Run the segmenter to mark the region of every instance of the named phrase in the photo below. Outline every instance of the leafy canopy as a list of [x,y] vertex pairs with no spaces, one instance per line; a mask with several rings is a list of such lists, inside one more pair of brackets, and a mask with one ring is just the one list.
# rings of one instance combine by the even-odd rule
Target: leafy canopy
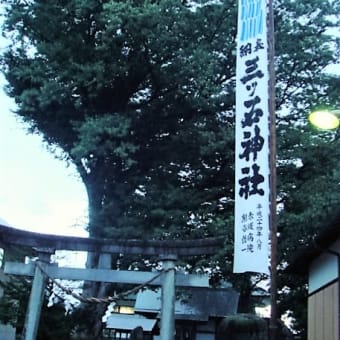
[[[231,275],[233,228],[234,167],[234,107],[236,19],[237,14],[236,1],[120,0],[46,0],[26,1],[8,0],[4,33],[12,42],[0,61],[8,83],[7,92],[17,103],[17,115],[27,122],[33,132],[42,134],[49,145],[61,147],[67,160],[75,164],[87,189],[90,215],[89,230],[92,236],[118,237],[190,239],[225,234],[227,247],[213,258],[208,258],[200,264],[213,268],[217,278],[226,277],[236,282],[243,296],[247,296],[252,286],[247,275],[244,279]],[[324,223],[329,215],[339,205],[339,133],[320,133],[307,124],[306,113],[317,105],[340,105],[337,91],[340,79],[324,72],[326,66],[336,61],[337,41],[328,33],[330,28],[337,25],[336,18],[340,4],[331,0],[278,0],[273,3],[275,8],[277,137],[278,141],[278,189],[280,262],[283,267],[291,261],[295,249],[308,242]],[[288,280],[283,272],[282,286],[294,287],[294,280]],[[287,298],[287,290],[282,290],[282,297]]]

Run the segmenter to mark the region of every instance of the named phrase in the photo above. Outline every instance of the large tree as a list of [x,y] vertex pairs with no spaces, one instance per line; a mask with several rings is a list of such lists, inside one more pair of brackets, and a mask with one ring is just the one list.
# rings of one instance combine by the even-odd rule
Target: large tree
[[[248,296],[252,283],[248,278],[231,275],[233,228],[234,165],[235,46],[237,1],[120,0],[42,0],[30,1],[8,0],[4,33],[12,42],[2,57],[2,67],[8,82],[7,91],[17,102],[16,114],[28,123],[33,133],[40,133],[51,147],[60,146],[65,158],[75,164],[87,190],[89,203],[89,233],[96,237],[174,239],[190,239],[221,235],[226,236],[226,248],[217,256],[200,263],[213,269],[214,277],[227,277],[237,284],[244,296]],[[326,30],[335,25],[335,16],[339,11],[339,3],[331,0],[307,0],[303,2],[276,0],[275,7],[278,157],[278,195],[280,243],[280,262],[283,266],[291,261],[292,250],[308,241],[322,225],[330,211],[339,204],[339,158],[335,157],[339,149],[339,141],[335,133],[319,134],[306,123],[306,112],[316,105],[336,105],[336,90],[339,80],[323,72],[326,66],[334,62],[336,44]],[[93,256],[90,265],[97,265]],[[288,289],[281,291],[286,298]],[[285,278],[281,287],[288,285]]]

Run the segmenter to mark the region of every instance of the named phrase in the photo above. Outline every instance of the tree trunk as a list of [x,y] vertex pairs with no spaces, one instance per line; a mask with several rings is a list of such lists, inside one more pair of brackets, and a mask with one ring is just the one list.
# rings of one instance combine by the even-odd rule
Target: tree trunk
[[[98,224],[98,214],[100,213],[102,206],[102,191],[103,183],[98,183],[98,176],[95,177],[90,175],[86,175],[85,179],[83,178],[87,190],[89,205],[89,233],[90,237],[98,237],[101,235],[100,231],[100,227]],[[99,339],[102,328],[102,318],[107,307],[107,303],[99,303],[89,309],[91,310],[91,325],[88,325],[87,334],[84,335],[89,339]],[[110,284],[106,283],[85,281],[83,288],[83,296],[89,298],[93,297],[98,298],[106,298],[108,290]],[[86,264],[86,268],[111,269],[111,254],[88,253]]]
[[[101,333],[102,329],[102,318],[106,310],[108,303],[97,303],[92,311],[93,311],[93,322],[91,334],[94,338],[94,339],[98,339]],[[86,297],[106,298],[108,290],[110,283],[103,283],[85,282],[84,287],[84,291],[83,295]],[[89,268],[111,269],[111,254],[100,254],[99,256],[95,256],[98,254],[88,253],[87,266]],[[97,259],[97,266],[96,264],[92,259]]]

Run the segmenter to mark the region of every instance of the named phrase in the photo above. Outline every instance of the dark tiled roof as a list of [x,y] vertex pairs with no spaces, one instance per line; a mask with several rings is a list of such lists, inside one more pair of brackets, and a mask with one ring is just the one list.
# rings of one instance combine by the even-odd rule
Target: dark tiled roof
[[[233,288],[222,288],[218,289],[206,288],[193,288],[189,290],[182,291],[175,303],[175,315],[176,319],[195,320],[205,321],[209,319],[209,317],[223,317],[231,314],[235,314],[237,310],[239,294]],[[161,295],[160,290],[146,290],[138,293],[134,311],[142,313],[159,313],[161,304]]]

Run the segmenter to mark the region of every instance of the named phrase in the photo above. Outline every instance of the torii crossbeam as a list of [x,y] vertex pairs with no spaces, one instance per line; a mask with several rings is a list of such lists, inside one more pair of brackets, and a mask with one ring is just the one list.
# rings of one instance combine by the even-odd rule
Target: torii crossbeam
[[[102,257],[107,257],[111,254],[139,254],[159,257],[163,262],[164,272],[161,279],[155,280],[152,284],[162,285],[161,336],[161,340],[173,340],[174,334],[174,317],[175,285],[194,287],[209,287],[208,277],[193,275],[175,274],[173,269],[175,265],[174,261],[181,257],[186,257],[216,253],[224,245],[224,238],[211,238],[191,240],[180,240],[152,241],[131,239],[127,240],[118,240],[76,237],[53,235],[31,232],[6,226],[0,224],[0,246],[6,249],[11,246],[22,246],[35,248],[41,261],[49,263],[51,254],[58,250],[82,251],[100,253]],[[43,272],[41,267],[33,264],[26,265],[18,263],[8,262],[5,266],[5,273],[9,274],[34,276],[25,325],[24,340],[36,340],[45,286],[47,278],[46,274],[51,278],[59,278],[75,280],[84,280],[106,282],[143,283],[147,281],[153,273],[148,272],[122,271],[103,269],[90,269],[60,268],[45,264]]]

